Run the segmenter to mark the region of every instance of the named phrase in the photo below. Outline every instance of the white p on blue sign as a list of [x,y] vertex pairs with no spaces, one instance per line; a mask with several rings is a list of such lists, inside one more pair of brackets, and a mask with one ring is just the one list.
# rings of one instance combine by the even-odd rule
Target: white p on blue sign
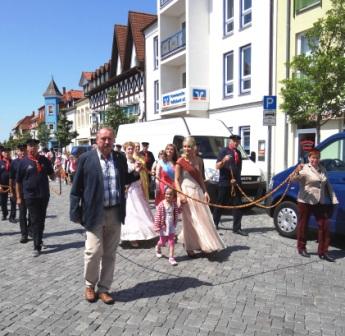
[[275,126],[276,124],[276,113],[277,101],[277,97],[275,96],[264,96],[263,103],[263,125],[266,126]]
[[277,104],[277,96],[264,96],[263,105],[264,110],[276,110]]

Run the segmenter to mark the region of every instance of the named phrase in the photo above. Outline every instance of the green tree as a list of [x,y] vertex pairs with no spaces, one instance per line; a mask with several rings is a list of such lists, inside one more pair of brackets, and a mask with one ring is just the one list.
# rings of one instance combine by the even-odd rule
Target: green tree
[[51,137],[50,130],[48,126],[47,126],[45,122],[41,122],[38,127],[37,132],[37,137],[43,147],[47,147],[49,141]]
[[124,124],[132,123],[136,121],[136,116],[127,115],[123,109],[116,103],[116,97],[117,93],[116,90],[109,90],[108,93],[108,101],[109,105],[104,114],[104,122],[102,126],[109,126],[113,128],[116,134],[118,129],[119,125]]
[[295,56],[289,65],[292,71],[292,77],[281,82],[284,84],[281,92],[283,99],[281,107],[287,114],[292,122],[299,125],[304,124],[313,124],[317,131],[317,144],[320,140],[320,129],[322,125],[332,118],[344,115],[345,97],[345,0],[331,0],[332,7],[323,18],[319,19],[306,34],[311,53],[307,55],[303,54]]
[[77,131],[72,131],[73,123],[73,122],[67,119],[66,110],[62,109],[61,111],[60,109],[59,117],[57,125],[57,131],[56,129],[55,135],[58,141],[61,148],[64,148],[71,143],[73,139],[77,137],[79,135]]

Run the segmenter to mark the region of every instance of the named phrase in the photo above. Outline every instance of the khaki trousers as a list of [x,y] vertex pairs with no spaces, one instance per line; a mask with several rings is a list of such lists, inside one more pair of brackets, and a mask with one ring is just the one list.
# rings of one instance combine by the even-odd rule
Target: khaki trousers
[[111,287],[115,266],[116,251],[120,240],[121,227],[119,207],[104,208],[102,220],[92,230],[86,232],[86,237],[84,257],[84,270],[85,286],[94,288],[97,285],[99,292],[108,292]]

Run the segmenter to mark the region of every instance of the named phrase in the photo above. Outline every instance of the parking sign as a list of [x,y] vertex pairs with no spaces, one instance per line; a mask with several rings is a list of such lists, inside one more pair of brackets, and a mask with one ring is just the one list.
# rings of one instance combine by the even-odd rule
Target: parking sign
[[275,126],[276,124],[276,115],[277,97],[275,96],[264,96],[263,103],[263,126]]

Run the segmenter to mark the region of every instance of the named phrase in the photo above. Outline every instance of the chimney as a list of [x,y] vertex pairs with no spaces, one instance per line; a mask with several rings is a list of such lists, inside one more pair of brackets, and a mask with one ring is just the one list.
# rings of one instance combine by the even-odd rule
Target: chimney
[[66,87],[62,87],[63,91],[63,96],[66,92]]

